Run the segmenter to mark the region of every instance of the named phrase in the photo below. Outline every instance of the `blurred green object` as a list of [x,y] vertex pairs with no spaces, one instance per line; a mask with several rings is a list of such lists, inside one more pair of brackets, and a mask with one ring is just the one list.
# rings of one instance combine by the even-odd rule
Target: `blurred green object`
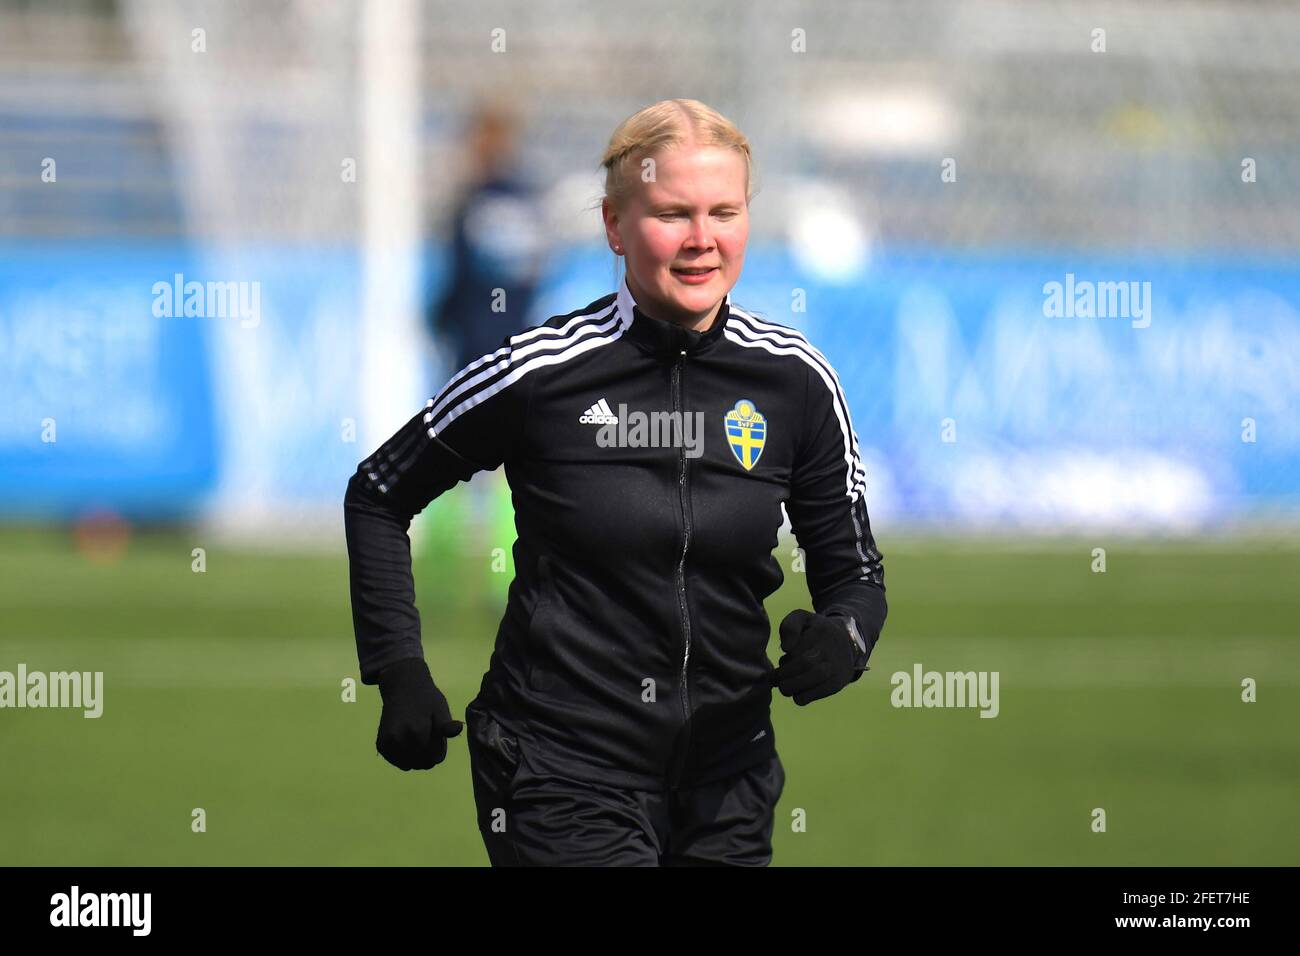
[[[788,783],[777,811],[774,864],[1300,864],[1300,693],[1300,588],[1300,548],[1285,539],[1107,540],[1107,571],[1091,572],[1093,541],[926,539],[883,532],[891,615],[868,674],[839,696],[801,708],[778,696],[772,710]],[[464,739],[453,741],[449,761],[430,772],[401,774],[374,753],[379,697],[373,687],[357,686],[355,703],[343,700],[356,671],[344,554],[289,555],[204,541],[201,532],[135,532],[124,555],[92,561],[64,530],[11,528],[0,532],[0,669],[104,671],[104,714],[95,720],[73,710],[0,710],[0,861],[11,864],[487,864],[475,823]],[[494,548],[509,550],[515,529],[501,519],[503,481],[494,491],[494,519],[483,541],[455,529],[460,485],[428,511],[416,565],[427,660],[458,716],[479,688],[511,574],[489,570]],[[894,709],[889,677],[918,663],[928,670],[998,670],[1000,716],[982,720],[974,709]],[[802,574],[789,573],[793,543],[777,550],[788,580],[767,607],[773,621],[808,601]],[[191,571],[194,547],[206,547],[206,571]],[[1240,699],[1247,677],[1259,684],[1256,704]],[[190,831],[195,808],[206,811],[207,832]],[[1096,807],[1106,810],[1106,833],[1090,829]]]
[[[513,508],[509,486],[501,471],[476,473],[469,484],[458,484],[435,500],[413,520],[411,530],[413,563],[433,591],[431,606],[463,605],[468,602],[499,611],[504,608],[514,571],[512,547],[516,537]],[[446,574],[438,569],[451,561],[459,565],[458,573]]]

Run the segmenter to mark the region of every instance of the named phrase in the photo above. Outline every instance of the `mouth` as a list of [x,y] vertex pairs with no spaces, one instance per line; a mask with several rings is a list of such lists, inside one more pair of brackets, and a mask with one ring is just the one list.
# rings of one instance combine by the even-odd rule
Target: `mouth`
[[714,266],[711,267],[672,268],[671,271],[685,282],[692,283],[699,283],[709,280],[717,271],[718,267]]

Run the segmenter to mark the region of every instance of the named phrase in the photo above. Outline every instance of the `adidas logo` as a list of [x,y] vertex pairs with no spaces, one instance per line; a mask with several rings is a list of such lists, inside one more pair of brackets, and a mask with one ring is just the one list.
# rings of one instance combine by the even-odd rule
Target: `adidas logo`
[[612,411],[606,400],[603,398],[582,413],[579,420],[583,424],[596,424],[601,425],[618,423],[618,417]]

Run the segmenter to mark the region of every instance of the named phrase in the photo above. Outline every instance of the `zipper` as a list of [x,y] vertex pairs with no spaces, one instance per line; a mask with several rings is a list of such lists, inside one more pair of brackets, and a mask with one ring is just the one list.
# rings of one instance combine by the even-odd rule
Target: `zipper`
[[[691,531],[687,481],[688,463],[684,448],[679,446],[679,502],[682,513],[682,549],[676,574],[676,589],[683,631],[684,643],[680,696],[683,708],[685,734],[683,739],[680,760],[672,782],[673,789],[679,786],[687,760],[690,738],[690,717],[689,674],[688,670],[691,639],[690,619],[685,586],[684,569]],[[672,379],[672,404],[674,412],[681,412],[681,379],[686,352],[682,350],[673,368]]]

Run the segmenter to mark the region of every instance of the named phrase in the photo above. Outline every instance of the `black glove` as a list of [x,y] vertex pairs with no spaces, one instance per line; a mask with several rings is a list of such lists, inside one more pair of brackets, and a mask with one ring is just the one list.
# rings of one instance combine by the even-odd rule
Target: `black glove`
[[443,761],[447,753],[447,739],[459,735],[464,726],[462,722],[452,719],[446,698],[436,686],[423,657],[399,660],[384,668],[377,677],[383,704],[376,743],[377,750],[388,762],[405,771],[413,769],[430,769]]
[[801,609],[790,612],[781,623],[779,633],[783,653],[772,675],[773,682],[784,696],[793,697],[796,704],[802,706],[819,699],[833,695],[858,678],[865,669],[869,652],[850,626],[851,620],[841,616],[818,614]]

